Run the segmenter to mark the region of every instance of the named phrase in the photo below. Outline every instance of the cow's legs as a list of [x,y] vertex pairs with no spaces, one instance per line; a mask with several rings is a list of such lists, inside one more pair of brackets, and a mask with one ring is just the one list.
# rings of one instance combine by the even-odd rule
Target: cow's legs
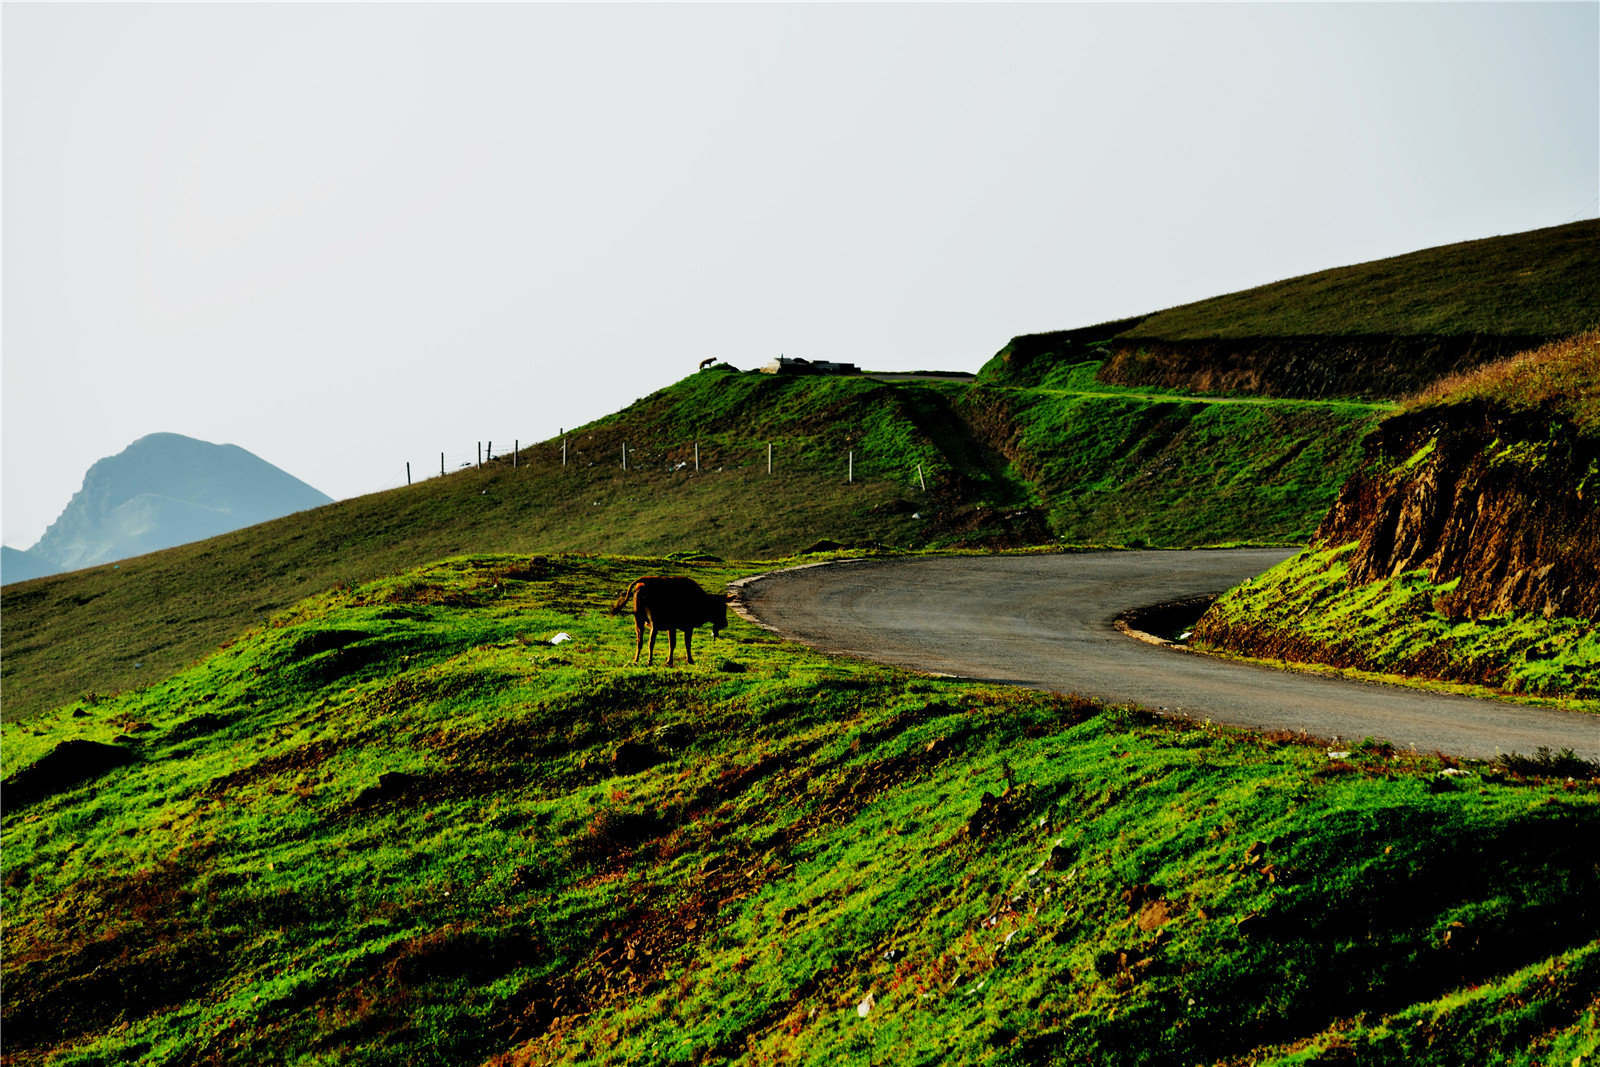
[[674,661],[676,640],[676,629],[668,628],[669,648],[669,657],[666,666],[670,667],[674,665]]
[[653,660],[656,643],[657,633],[657,629],[653,620],[650,623],[649,657],[647,662],[649,666],[653,666]]
[[689,664],[693,665],[692,649],[691,646],[693,629],[685,629],[685,649],[686,659]]
[[632,663],[636,666],[643,644],[644,626],[644,622],[642,618],[636,615],[636,648]]

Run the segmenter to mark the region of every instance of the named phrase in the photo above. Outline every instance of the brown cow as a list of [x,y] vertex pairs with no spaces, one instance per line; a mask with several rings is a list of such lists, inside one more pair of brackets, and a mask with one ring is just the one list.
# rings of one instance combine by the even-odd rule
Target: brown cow
[[635,580],[615,601],[609,614],[616,616],[632,598],[636,629],[636,651],[632,662],[636,664],[642,648],[644,631],[648,623],[650,634],[650,649],[648,663],[652,667],[657,630],[666,629],[669,640],[669,655],[667,666],[673,666],[677,630],[684,631],[686,659],[693,665],[691,641],[694,628],[703,623],[710,623],[714,639],[727,625],[727,596],[707,593],[691,578],[647,576]]

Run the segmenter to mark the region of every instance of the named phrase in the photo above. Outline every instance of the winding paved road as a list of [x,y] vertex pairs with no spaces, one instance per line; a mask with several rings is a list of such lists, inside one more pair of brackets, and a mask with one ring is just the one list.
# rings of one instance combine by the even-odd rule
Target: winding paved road
[[1250,666],[1141,642],[1116,630],[1113,619],[1127,609],[1223,591],[1291,555],[1287,550],[1242,549],[848,561],[776,572],[738,583],[746,615],[783,635],[823,650],[926,671],[1143,704],[1173,714],[1258,729],[1283,729],[1347,741],[1375,735],[1403,747],[1490,760],[1500,752],[1571,749],[1589,759],[1600,759],[1600,717]]

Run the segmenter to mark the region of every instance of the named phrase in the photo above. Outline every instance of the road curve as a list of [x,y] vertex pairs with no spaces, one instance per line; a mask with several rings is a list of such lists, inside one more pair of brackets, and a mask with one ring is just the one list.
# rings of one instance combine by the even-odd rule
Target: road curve
[[1486,759],[1511,750],[1530,754],[1542,745],[1600,760],[1600,717],[1251,666],[1137,641],[1114,628],[1114,617],[1129,609],[1226,590],[1289,556],[1288,549],[1239,549],[845,561],[776,572],[738,583],[742,610],[756,622],[814,648],[920,670],[1140,704],[1172,714],[1257,729],[1288,730],[1347,742],[1374,735],[1401,747]]

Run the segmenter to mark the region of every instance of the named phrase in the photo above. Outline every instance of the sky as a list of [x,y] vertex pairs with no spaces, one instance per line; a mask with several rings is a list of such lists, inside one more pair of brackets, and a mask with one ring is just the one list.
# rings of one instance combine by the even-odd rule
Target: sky
[[1322,269],[1463,240],[1560,224],[1600,213],[1600,4],[548,5],[8,4],[0,9],[0,542],[27,548],[61,512],[93,462],[154,431],[240,445],[338,499],[381,490],[471,458],[477,442],[544,441],[680,379],[709,357],[752,369],[781,354],[882,368],[976,370],[1013,335],[1103,322]]

